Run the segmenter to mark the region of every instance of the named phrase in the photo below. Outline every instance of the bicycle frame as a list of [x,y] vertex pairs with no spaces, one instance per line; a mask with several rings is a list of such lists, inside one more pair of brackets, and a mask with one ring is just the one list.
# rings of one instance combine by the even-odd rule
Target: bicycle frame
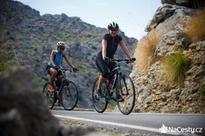
[[[116,88],[117,83],[120,74],[121,75],[120,66],[117,62],[115,68],[112,70],[112,73],[114,73],[113,76],[115,76],[113,83],[112,83],[112,88],[111,89],[114,90]],[[116,75],[116,76],[115,76]]]
[[[59,94],[60,94],[63,88],[64,81],[65,82],[69,81],[68,82],[70,81],[66,80],[66,76],[65,73],[66,71],[70,71],[72,70],[68,69],[59,68],[58,71],[59,72],[63,73],[59,76],[61,77],[56,77],[55,84],[56,90],[58,93]],[[60,80],[60,85],[58,86],[56,85],[56,81],[57,81]]]
[[124,59],[126,60],[113,59],[112,62],[114,62],[116,64],[114,68],[111,72],[111,75],[115,76],[113,83],[111,84],[112,86],[110,90],[107,89],[107,90],[109,94],[111,90],[115,90],[117,86],[118,82],[120,86],[120,83],[117,81],[121,80],[118,78],[120,78],[122,74],[120,64],[122,62],[129,62],[131,61]]

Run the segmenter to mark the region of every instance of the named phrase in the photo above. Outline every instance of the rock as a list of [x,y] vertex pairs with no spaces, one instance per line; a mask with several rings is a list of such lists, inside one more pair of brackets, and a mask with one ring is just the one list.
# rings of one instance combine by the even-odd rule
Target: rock
[[169,32],[164,35],[163,36],[160,41],[158,45],[157,46],[156,51],[156,55],[159,56],[164,56],[172,54],[179,50],[184,50],[188,49],[188,46],[190,42],[189,40],[183,33],[175,31],[171,31]]
[[[175,10],[173,14],[162,22],[159,23],[154,30],[161,34],[160,41],[156,47],[155,53],[156,59],[154,63],[148,69],[147,73],[141,72],[134,65],[132,72],[132,77],[137,89],[135,90],[141,90],[137,93],[138,95],[137,104],[135,108],[135,112],[145,112],[186,113],[205,113],[205,103],[203,99],[199,96],[198,92],[205,81],[205,48],[205,41],[195,43],[191,43],[189,39],[184,35],[183,31],[185,27],[184,24],[180,24],[180,20],[184,21],[190,18],[194,11],[185,7],[176,6],[175,4],[170,7],[174,7]],[[162,72],[160,58],[177,52],[180,51],[188,58],[189,62],[188,71],[185,72],[185,78],[183,82],[183,86],[179,87],[176,83],[172,83],[166,82],[163,78],[163,74]]]
[[161,3],[164,4],[175,4],[176,2],[176,0],[161,0]]
[[201,8],[205,7],[205,1],[203,0],[161,0],[161,3],[164,4],[169,4],[183,6],[191,8]]
[[150,22],[147,26],[145,30],[145,31],[149,32],[155,28],[156,28],[156,31],[160,34],[164,34],[170,31],[171,30],[179,30],[179,31],[183,30],[184,26],[184,24],[179,22],[182,22],[190,18],[190,17],[193,13],[193,10],[192,10],[188,8],[175,5],[167,4],[165,4],[163,5],[157,9],[155,14]]
[[156,27],[157,25],[165,20],[169,17],[172,16],[175,10],[172,5],[166,4],[166,5],[161,6],[163,7],[159,7],[155,13],[154,17],[146,28],[145,31],[149,32],[150,31]]
[[3,136],[15,136],[15,135],[17,136],[22,135],[20,136],[25,136],[27,135],[24,122],[23,121],[22,117],[19,112],[15,109],[11,109],[10,111],[3,113],[0,114],[0,135]]
[[41,88],[39,88],[39,83],[36,79],[35,75],[30,72],[29,68],[15,68],[8,72],[0,75],[0,91],[1,89],[0,98],[0,135],[3,136],[34,136],[67,136],[71,134],[75,135],[82,135],[91,131],[87,130],[84,130],[80,128],[76,130],[77,129],[67,129],[60,127],[58,120],[49,112],[47,104],[44,97],[41,92]]

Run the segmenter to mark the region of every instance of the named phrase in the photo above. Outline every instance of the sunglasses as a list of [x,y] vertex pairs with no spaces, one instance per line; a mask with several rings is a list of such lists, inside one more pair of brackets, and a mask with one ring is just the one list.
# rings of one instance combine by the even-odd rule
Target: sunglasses
[[112,32],[117,32],[119,31],[115,29],[111,29]]
[[64,50],[66,48],[62,47],[58,47],[61,49],[59,50]]

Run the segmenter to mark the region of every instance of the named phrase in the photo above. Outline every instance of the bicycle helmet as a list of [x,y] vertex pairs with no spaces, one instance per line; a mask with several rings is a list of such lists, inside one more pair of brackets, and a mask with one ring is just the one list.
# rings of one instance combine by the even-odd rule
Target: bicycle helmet
[[65,48],[65,43],[63,41],[59,41],[58,43],[57,41],[57,47],[61,47]]
[[113,22],[109,24],[108,27],[109,30],[113,30],[118,31],[119,29],[119,25],[115,22]]

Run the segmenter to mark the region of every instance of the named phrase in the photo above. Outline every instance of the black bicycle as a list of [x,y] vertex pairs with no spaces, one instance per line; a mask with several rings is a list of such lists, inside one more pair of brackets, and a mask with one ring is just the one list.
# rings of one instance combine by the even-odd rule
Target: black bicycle
[[[97,91],[98,77],[95,81],[92,90],[92,98],[94,107],[97,112],[102,113],[106,110],[109,100],[114,100],[116,103],[117,101],[118,110],[119,108],[120,112],[126,115],[130,114],[132,111],[134,107],[135,103],[135,89],[134,84],[131,78],[120,71],[120,64],[121,62],[125,62],[126,64],[131,63],[133,63],[134,62],[127,59],[110,59],[110,61],[115,63],[115,68],[111,71],[112,78],[104,82],[101,89],[102,91],[102,95],[99,97],[97,97]],[[123,100],[119,100],[117,96],[121,95],[122,99]]]
[[47,100],[48,105],[49,109],[52,109],[57,101],[58,99],[58,104],[63,106],[65,110],[73,110],[77,104],[78,100],[78,91],[77,87],[74,82],[70,81],[71,80],[66,79],[66,72],[68,71],[73,72],[69,69],[59,68],[58,71],[58,73],[54,83],[55,89],[56,90],[52,93],[48,90],[49,82],[45,83],[44,87],[43,88],[43,93]]

